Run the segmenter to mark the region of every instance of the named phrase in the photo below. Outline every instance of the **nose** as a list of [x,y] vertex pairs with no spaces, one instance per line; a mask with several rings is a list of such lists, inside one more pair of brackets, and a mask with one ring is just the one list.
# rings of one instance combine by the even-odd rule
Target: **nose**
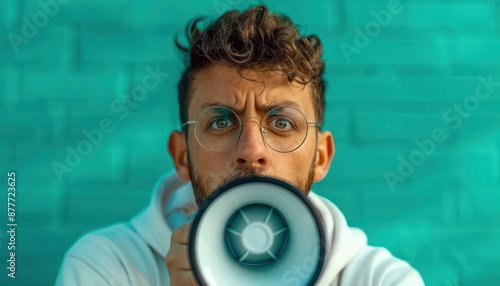
[[242,128],[234,157],[237,164],[242,167],[266,167],[269,162],[269,156],[267,147],[262,136],[260,122],[257,118],[252,117],[245,119],[242,124]]

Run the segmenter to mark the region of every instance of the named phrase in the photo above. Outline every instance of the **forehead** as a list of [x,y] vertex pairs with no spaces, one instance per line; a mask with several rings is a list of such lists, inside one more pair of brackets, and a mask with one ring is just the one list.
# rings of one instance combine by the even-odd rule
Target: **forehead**
[[239,113],[252,112],[260,110],[265,110],[267,106],[273,106],[285,103],[292,104],[297,108],[304,112],[305,116],[313,116],[313,106],[312,91],[311,86],[294,83],[289,83],[286,77],[275,72],[259,72],[252,70],[244,70],[241,77],[235,69],[221,65],[213,65],[197,72],[194,76],[191,88],[191,97],[188,112],[191,116],[198,113],[205,107],[212,105],[219,105],[226,106],[231,108]]

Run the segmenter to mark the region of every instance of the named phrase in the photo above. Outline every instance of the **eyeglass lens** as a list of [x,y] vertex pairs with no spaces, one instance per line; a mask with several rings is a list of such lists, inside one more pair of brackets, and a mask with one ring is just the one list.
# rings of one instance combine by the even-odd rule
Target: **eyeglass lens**
[[[228,108],[216,106],[204,110],[198,115],[195,125],[195,136],[199,143],[205,148],[211,151],[218,152],[222,152],[228,150],[238,141],[241,131],[242,125],[240,120],[235,112]],[[263,137],[268,146],[279,152],[289,152],[298,148],[304,141],[307,135],[308,124],[306,118],[299,110],[289,107],[279,107],[269,111],[261,121],[261,129]]]

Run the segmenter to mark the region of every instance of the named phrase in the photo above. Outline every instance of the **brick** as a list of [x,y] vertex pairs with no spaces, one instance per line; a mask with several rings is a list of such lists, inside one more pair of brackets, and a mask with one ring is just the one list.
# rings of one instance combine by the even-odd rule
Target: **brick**
[[491,226],[496,226],[496,222],[500,219],[500,214],[497,207],[500,202],[500,192],[497,183],[495,188],[493,185],[489,187],[477,187],[465,189],[460,192],[458,204],[461,221],[463,224],[472,225],[478,220],[482,221],[480,223],[476,223],[476,225]]
[[[406,6],[407,5],[398,1],[394,1],[390,3],[395,3],[395,13],[390,12],[387,7],[390,1],[386,0],[387,1],[376,1],[372,2],[356,3],[356,1],[348,1],[345,5],[345,15],[347,27],[348,30],[352,30],[353,27],[358,27],[365,30],[366,24],[373,21],[381,25],[382,32],[385,29],[389,29],[392,27],[397,27],[403,25]],[[376,17],[383,17],[384,21],[389,21],[386,23],[381,23],[379,19],[374,17],[373,14],[379,15],[384,14]],[[390,17],[386,20],[385,11],[389,13]],[[399,5],[396,4],[399,2]]]
[[[440,191],[445,195],[445,201],[443,207],[444,218],[446,219],[446,224],[460,226],[460,228],[475,228],[482,227],[486,229],[496,226],[495,222],[500,218],[500,214],[494,210],[494,206],[500,199],[499,195],[492,191],[492,184],[487,188],[475,187],[469,189],[460,185],[453,189],[444,189]],[[473,178],[468,180],[474,180]]]
[[442,68],[449,67],[453,62],[452,53],[453,43],[450,39],[442,36],[438,39],[434,38],[430,35],[423,37],[420,35],[412,35],[410,32],[403,36],[395,34],[392,38],[379,36],[369,37],[366,45],[356,46],[355,38],[357,33],[353,30],[348,32],[337,38],[327,38],[325,39],[334,49],[329,60],[337,65],[337,68],[350,65],[372,65],[377,67],[390,66],[414,66],[411,68],[424,67]]
[[[19,191],[16,196],[17,206],[20,211],[18,213],[17,220],[20,226],[31,227],[29,226],[47,227],[54,221],[55,217],[61,208],[61,200],[64,188],[54,180],[47,180],[47,178],[40,179],[35,176],[31,176],[31,166],[27,167],[21,167],[19,163],[16,169],[17,185]],[[48,168],[45,164],[34,161],[33,165],[37,165],[38,168]]]
[[[78,180],[82,180],[86,178],[91,178],[105,182],[116,182],[123,178],[124,169],[128,166],[128,159],[125,153],[126,147],[119,141],[110,141],[110,137],[103,136],[101,144],[95,145],[82,135],[79,137],[74,136],[74,140],[66,144],[58,146],[58,156],[53,157],[53,161],[56,161],[68,167],[71,171],[63,172],[62,170],[60,177],[73,181]],[[78,154],[78,158],[74,153],[68,158],[69,151],[67,151],[68,146]],[[88,150],[84,148],[89,148]]]
[[[47,107],[46,112],[51,116],[53,124],[52,134],[53,142],[60,142],[67,138],[67,131],[70,129],[69,126],[70,123],[68,119],[69,110],[66,104],[60,103],[62,102],[57,102],[51,101]],[[32,104],[30,107],[34,107]]]
[[[79,124],[81,122],[91,122],[91,126],[87,128],[97,128],[99,121],[105,118],[115,118],[116,114],[111,109],[112,103],[117,99],[99,98],[94,98],[90,95],[85,98],[80,98],[46,100],[45,104],[38,99],[31,101],[27,101],[33,108],[42,107],[54,118],[55,124],[60,124],[62,129],[63,125]],[[68,131],[72,127],[66,126],[67,130],[61,130],[64,131]],[[105,96],[111,97],[107,93]],[[86,96],[82,93],[82,97]]]
[[[478,111],[471,114],[469,118],[463,118],[459,126],[455,131],[455,134],[459,140],[468,140],[477,141],[490,142],[495,139],[497,135],[496,131],[500,129],[500,114],[478,114],[481,112],[479,108]],[[500,106],[496,105],[499,109]]]
[[454,61],[457,65],[486,66],[495,66],[500,64],[500,55],[498,55],[497,51],[500,50],[500,41],[496,40],[479,40],[468,38],[461,40],[457,40],[456,45],[456,57]]
[[[349,4],[354,4],[358,5],[362,4],[366,5],[371,4],[376,5],[382,7],[386,6],[388,4],[389,0],[349,0]],[[401,4],[404,4],[405,1],[404,0],[400,0]]]
[[166,121],[165,126],[166,130],[180,130],[181,122],[180,123],[179,113],[180,113],[177,102],[174,104],[166,104],[166,106],[170,106],[170,108],[167,108],[161,109],[166,111],[167,115],[163,114],[159,115],[158,118],[159,121]]
[[[500,23],[500,12],[499,7],[500,9],[500,4],[498,3],[496,3],[495,11],[496,27],[497,25],[497,28]],[[498,31],[497,34],[498,36]]]
[[[161,64],[153,64],[141,65],[136,67],[126,88],[122,92],[122,96],[127,96],[142,106],[153,106],[160,105],[166,108],[170,107],[174,108],[177,104],[177,84],[182,72],[181,66],[163,63]],[[158,79],[150,76],[152,72],[156,73],[158,71],[162,76]],[[140,91],[146,91],[145,95]],[[135,97],[138,100],[134,100]]]
[[[460,273],[451,266],[445,260],[439,263],[435,263],[431,265],[427,262],[428,263],[419,262],[420,265],[423,265],[419,268],[417,268],[423,278],[426,285],[469,285],[467,284],[463,284],[463,274]],[[416,266],[413,263],[412,266]],[[428,257],[426,260],[428,261]]]
[[488,245],[492,246],[496,244],[500,238],[498,229],[485,229],[472,228],[468,229],[464,229],[454,231],[449,229],[446,233],[442,233],[441,239],[441,243],[447,245],[453,252],[449,253],[463,261],[465,267],[483,265],[485,266],[491,263],[498,264],[498,260],[494,258],[500,254],[500,251],[496,248],[489,249]]
[[130,157],[129,168],[130,173],[125,178],[130,181],[147,179],[154,181],[166,172],[173,169],[173,164],[166,148],[168,137],[166,130],[162,132],[160,130],[150,129],[152,130],[139,132],[132,130],[125,130],[126,136],[128,142],[134,142],[128,153]]
[[[116,121],[116,125],[121,131],[129,129],[131,134],[138,135],[142,134],[142,132],[147,133],[151,130],[155,130],[162,133],[164,136],[167,134],[166,127],[170,127],[172,129],[179,129],[180,124],[178,122],[178,118],[172,114],[166,114],[171,110],[166,103],[162,102],[159,103],[152,99],[147,99],[149,100],[140,103],[134,108],[129,109],[128,113],[122,112],[113,114],[112,118]],[[149,130],[136,126],[144,125],[147,124],[161,124],[161,126],[148,126]],[[124,137],[131,138],[126,133],[122,133]]]
[[[57,261],[61,260],[62,256],[67,248],[69,248],[75,240],[74,232],[66,230],[64,231],[58,230],[54,225],[50,226],[34,226],[26,227],[20,224],[18,226],[18,243],[23,247],[19,247],[18,254],[24,257],[50,258]],[[49,263],[54,267],[59,264]],[[39,247],[41,243],[46,247]],[[37,238],[35,243],[32,238]]]
[[[35,285],[42,283],[41,285],[50,285],[54,284],[60,266],[65,252],[71,245],[74,241],[72,231],[67,228],[63,233],[57,230],[53,227],[24,227],[20,225],[16,234],[18,247],[16,253],[16,272],[17,274],[16,279],[17,285]],[[41,243],[45,247],[40,247]]]
[[484,257],[478,257],[474,260],[483,262],[479,266],[473,265],[465,271],[463,280],[465,284],[462,285],[487,285],[492,283],[492,281],[500,281],[500,275],[498,272],[489,270],[499,266],[498,261],[493,258],[491,254],[486,254],[487,260],[490,264],[484,263]]
[[[454,151],[455,154],[459,154],[454,158],[458,159],[455,166],[456,172],[452,172],[452,174],[457,174],[458,177],[475,179],[478,183],[483,182],[488,182],[493,183],[495,179],[495,170],[498,170],[499,166],[498,157],[498,150],[490,148],[489,144],[480,142],[477,146],[477,148],[471,147],[464,143],[460,144]],[[463,151],[464,146],[467,151]]]
[[[410,176],[420,178],[424,177],[429,178],[438,178],[441,176],[445,178],[471,178],[484,179],[491,178],[494,169],[497,163],[490,150],[477,150],[465,147],[465,144],[448,145],[444,143],[441,145],[437,144],[434,150],[428,150],[426,155],[422,152],[422,148],[415,143],[409,143],[403,147],[405,150],[397,155],[403,158],[415,167],[415,172]],[[398,158],[397,165],[402,164]],[[424,154],[422,161],[421,154]],[[421,155],[416,155],[418,153]]]
[[[125,18],[127,22],[137,25],[174,25],[176,30],[183,31],[184,28],[188,21],[199,16],[207,16],[211,19],[215,19],[228,10],[241,10],[249,7],[247,2],[240,0],[219,0],[203,2],[193,0],[189,0],[181,3],[172,3],[150,0],[143,1],[135,0],[134,3]],[[188,11],[185,7],[196,7],[195,10]],[[269,3],[269,7],[272,11],[273,6]],[[289,4],[294,5],[293,2]]]
[[[10,21],[8,14],[10,13],[11,7],[10,9],[11,4],[10,3],[6,1],[2,1],[1,3],[0,1],[0,27],[2,27],[3,28],[7,26]],[[1,40],[0,43],[2,42]]]
[[[53,250],[53,254],[48,256],[37,256],[28,254],[28,253],[19,255],[19,262],[16,261],[16,276],[15,283],[11,284],[4,284],[7,285],[51,285],[55,283],[56,276],[59,271],[59,268],[61,264],[63,253],[59,250]],[[52,238],[56,240],[58,238]],[[32,241],[33,237],[31,237]]]
[[464,31],[475,31],[473,32],[495,29],[495,10],[494,3],[490,2],[476,3],[462,3],[460,6],[453,3],[405,3],[405,15],[407,19],[407,26],[415,28],[438,28],[455,31],[460,33]]
[[4,83],[0,86],[0,98],[3,100],[0,100],[0,110],[5,110],[6,108],[6,102],[11,100],[11,97],[13,97],[10,93],[10,91],[8,95],[7,81],[8,83],[7,79],[9,71],[8,71],[4,69],[0,69],[0,82]]
[[[417,250],[419,255],[417,260],[420,264],[430,266],[428,256],[436,257],[434,269],[439,265],[441,267],[445,266],[450,267],[445,275],[441,275],[441,279],[449,281],[462,281],[463,285],[470,285],[463,281],[473,278],[473,273],[482,268],[486,277],[495,277],[489,269],[494,265],[498,264],[498,257],[496,245],[498,240],[498,231],[491,230],[469,229],[454,230],[442,226],[440,230],[433,230],[417,228],[422,235],[420,244]],[[427,270],[428,275],[423,277],[434,278],[435,273]],[[493,254],[490,250],[494,250]],[[455,275],[450,275],[454,272]]]
[[400,105],[387,105],[379,108],[380,105],[376,105],[372,104],[370,109],[358,108],[353,118],[354,122],[355,133],[356,139],[363,141],[394,139],[392,140],[413,140],[417,138],[421,138],[430,137],[434,128],[442,128],[446,131],[448,130],[446,122],[444,122],[439,113],[439,109],[435,108],[429,108],[427,104],[416,105],[416,104],[406,107],[403,111]]
[[[70,111],[71,115],[69,119],[69,138],[73,138],[73,143],[86,138],[81,134],[84,129],[88,131],[101,128],[102,121],[111,122],[109,129],[112,129],[105,134],[106,140],[115,138],[131,138],[132,141],[137,139],[131,137],[137,136],[140,137],[153,129],[157,132],[161,132],[165,137],[166,127],[173,128],[178,128],[179,124],[177,123],[178,119],[165,114],[169,109],[163,103],[157,104],[154,102],[145,101],[139,103],[135,106],[131,107],[120,104],[120,110],[114,109],[110,111],[110,107],[109,103],[102,103],[102,106],[95,106],[99,108],[95,114],[91,113],[86,113],[86,108],[93,108],[91,103],[82,105],[81,110],[75,111],[76,107],[71,106]],[[143,127],[144,122],[167,124],[160,126],[153,126]],[[130,131],[132,135],[125,133],[126,129]],[[167,119],[172,119],[176,122],[171,122]]]
[[41,6],[40,3],[54,3],[54,1],[46,0],[40,1],[27,1],[24,6],[23,15],[31,20],[38,13],[44,13],[47,15],[48,10],[50,21],[48,25],[55,25],[76,22],[97,22],[120,23],[124,17],[125,11],[130,8],[131,0],[111,0],[104,2],[96,0],[72,0],[65,4],[60,4],[56,1],[57,6],[48,6],[50,10]]
[[[14,160],[13,151],[14,149],[12,145],[13,143],[9,140],[3,137],[1,137],[0,142],[0,162],[2,162],[6,169],[7,168],[14,166]],[[2,130],[5,127],[1,126]]]
[[[22,172],[28,175],[33,183],[37,186],[43,185],[52,186],[50,191],[54,193],[54,197],[60,196],[64,193],[65,187],[64,182],[59,182],[57,179],[56,170],[53,165],[54,160],[58,158],[59,153],[65,150],[60,150],[56,147],[50,144],[40,144],[41,146],[36,150],[30,151],[23,154],[19,155],[17,161],[22,163],[19,164]],[[34,163],[29,164],[25,163],[28,158]],[[21,153],[22,149],[18,148],[16,153]],[[63,155],[60,156],[64,159]],[[33,221],[33,218],[29,219]]]
[[[63,236],[60,231],[54,231],[53,227],[28,226],[25,224],[19,224],[16,233],[16,242],[18,247],[16,249],[16,277],[17,285],[34,285],[40,283],[44,285],[53,284],[60,267],[64,253],[74,241],[70,230],[66,229]],[[44,248],[39,246],[44,244]]]
[[[103,133],[102,142],[106,141],[115,136],[117,125],[120,121],[109,111],[99,114],[89,114],[86,116],[81,112],[78,114],[70,114],[70,117],[66,119],[68,122],[68,143],[76,145],[79,141],[84,140],[88,140],[88,138],[84,136],[83,131],[85,130],[89,132],[93,130],[99,130],[98,134],[99,133]],[[107,105],[103,104],[102,108],[105,112]],[[103,126],[106,130],[103,130]],[[101,124],[104,124],[102,127]],[[97,134],[94,136],[98,136]],[[96,144],[100,145],[99,143]]]
[[[47,196],[52,195],[55,199],[64,186],[60,182],[56,180],[56,176],[51,164],[57,156],[54,149],[58,149],[49,144],[43,143],[37,144],[38,148],[33,148],[33,143],[29,141],[15,144],[11,155],[13,164],[13,169],[19,173],[19,178],[26,181],[22,182],[38,192],[40,191],[40,186],[43,186],[44,190],[48,193]],[[30,201],[29,204],[34,203],[34,206],[40,210],[39,215],[49,215],[50,213],[45,207],[44,200],[41,199],[37,201]],[[57,203],[56,199],[50,205]],[[29,221],[33,220],[34,218],[30,216]]]
[[[24,166],[29,166],[29,162],[34,159],[35,155],[37,155],[40,150],[33,147],[34,146],[32,140],[9,140],[8,143],[10,147],[10,154],[9,159],[12,163],[11,168],[17,171],[21,171]],[[38,144],[43,145],[40,141]]]
[[171,43],[167,36],[163,36],[149,35],[143,32],[130,33],[125,31],[119,32],[106,33],[101,31],[105,25],[93,25],[93,29],[87,28],[82,31],[81,40],[81,59],[83,64],[94,64],[98,63],[109,64],[114,64],[124,62],[134,63],[139,62],[157,63],[170,60],[175,57],[171,48]]
[[[312,189],[315,193],[326,198],[336,205],[342,212],[350,225],[355,225],[362,220],[361,213],[362,215],[362,210],[360,207],[361,198],[360,194],[361,194],[358,181],[340,178],[333,175],[336,170],[332,170],[332,172],[325,178],[321,181],[313,184]],[[369,184],[367,180],[363,180],[364,184]]]
[[[98,186],[94,186],[87,184],[81,184],[80,189],[88,189],[83,192],[70,192],[69,197],[67,219],[71,221],[91,221],[97,219],[103,224],[107,224],[120,221],[126,221],[130,219],[143,209],[148,206],[150,199],[150,192],[134,193],[128,193],[121,190],[110,191],[109,189],[105,190]],[[91,187],[94,191],[88,191]]]
[[316,33],[315,29],[319,27],[331,27],[340,25],[340,3],[333,1],[325,1],[320,5],[311,5],[301,1],[290,1],[285,5],[269,4],[268,7],[271,11],[284,14],[290,17],[292,21],[298,25],[302,31],[306,31],[306,33]]
[[[370,178],[363,180],[354,180],[351,178],[345,177],[340,174],[337,169],[343,168],[343,164],[332,165],[328,174],[322,181],[318,182],[313,185],[313,190],[319,194],[328,198],[329,198],[337,193],[341,195],[345,193],[351,195],[351,199],[358,201],[361,199],[361,195],[368,185],[370,189],[374,189],[372,188],[381,182],[376,179]],[[359,203],[355,202],[357,206],[352,206],[355,208],[359,208]],[[335,163],[337,158],[335,156],[333,163]],[[345,153],[345,150],[342,150],[342,153]],[[341,153],[337,153],[336,156]]]
[[419,228],[423,224],[413,220],[407,220],[403,218],[398,218],[396,214],[387,219],[385,223],[367,221],[366,224],[360,227],[364,230],[368,237],[368,243],[373,246],[382,247],[386,248],[395,256],[408,262],[414,267],[419,266],[416,263],[417,252],[416,250],[421,242],[416,234],[411,231],[415,228]]
[[[150,28],[157,30],[159,25],[167,26],[172,30],[182,33],[189,20],[199,16],[206,16],[210,19],[215,19],[227,11],[235,9],[242,10],[249,7],[247,2],[239,0],[218,0],[205,2],[191,1],[180,3],[172,3],[153,1],[136,1],[129,13],[123,18],[133,26],[139,28],[145,25],[157,25]],[[339,17],[338,4],[334,3],[325,3],[322,6],[306,5],[299,1],[289,1],[287,6],[281,6],[268,3],[268,7],[272,12],[283,13],[287,15],[296,23],[300,25],[300,29],[306,33],[316,33],[318,28],[326,25],[339,25]],[[185,7],[192,5],[196,5],[199,12],[186,12]]]
[[107,72],[101,72],[97,71],[91,72],[69,72],[65,71],[41,72],[27,72],[24,75],[23,87],[24,85],[23,99],[28,101],[37,100],[60,100],[77,103],[84,102],[108,102],[108,108],[114,98],[118,96],[117,92],[120,84],[119,79],[119,71]]
[[19,113],[13,112],[6,112],[0,122],[7,127],[0,130],[1,137],[13,142],[24,141],[31,141],[31,143],[48,141],[52,132],[52,122],[49,116],[42,114]]
[[[422,156],[419,147],[411,144],[403,147],[406,151],[400,152],[394,151],[390,153],[386,151],[372,152],[366,151],[365,158],[357,152],[351,154],[337,147],[337,153],[332,165],[333,177],[358,179],[373,178],[369,185],[372,190],[389,191],[418,190],[424,182],[439,180],[448,180],[462,184],[465,181],[474,182],[474,185],[491,185],[495,183],[498,166],[498,157],[486,151],[473,150],[465,152],[443,146],[437,146],[434,153]],[[439,188],[448,190],[458,189],[457,185],[453,184]],[[384,153],[375,155],[374,153]]]
[[350,111],[345,104],[339,103],[339,104],[335,101],[327,99],[323,125],[322,126],[322,130],[325,131],[327,130],[333,133],[334,140],[342,140],[348,138],[349,134],[352,116]]
[[370,221],[396,218],[399,220],[408,220],[412,219],[425,220],[443,220],[443,212],[442,208],[444,199],[442,193],[438,193],[428,190],[417,192],[397,192],[382,194],[379,192],[372,192],[368,191],[363,194],[363,213],[365,218],[369,218]]
[[[14,20],[17,15],[19,7],[19,3],[17,1],[9,0],[5,0],[0,2],[0,27],[3,26],[11,26]],[[4,35],[4,33],[1,34]]]
[[461,183],[459,179],[454,178],[440,177],[435,177],[431,177],[425,180],[420,179],[416,180],[409,180],[398,185],[393,191],[387,186],[387,182],[383,185],[372,184],[367,186],[360,186],[358,189],[365,192],[379,193],[383,195],[391,195],[388,193],[396,192],[404,195],[406,193],[413,194],[417,194],[421,192],[433,192],[443,197],[443,203],[442,208],[444,217],[449,219],[449,215],[456,215],[456,204],[458,201],[459,191],[461,187]]
[[21,95],[22,79],[22,73],[19,69],[12,65],[11,65],[0,68],[0,81],[2,84],[0,87],[0,94],[3,100],[0,100],[0,108],[11,109],[19,103]]
[[[203,15],[216,15],[217,10],[214,10],[219,2],[224,3],[223,7],[231,7],[233,2],[237,3],[237,0],[231,1],[197,1],[175,2],[171,2],[148,0],[143,1],[139,0],[134,0],[132,6],[132,8],[128,10],[125,19],[128,22],[138,25],[149,25],[172,24],[179,25],[176,29],[182,32],[184,27],[190,19]],[[192,6],[196,5],[198,12],[187,12],[186,7]]]
[[[126,115],[124,114],[115,114],[117,130],[121,137],[131,141],[142,140],[135,137],[140,137],[143,135],[148,136],[151,134],[158,136],[162,135],[164,136],[168,135],[167,131],[167,127],[174,128],[179,128],[178,119],[165,114],[171,109],[164,103],[155,103],[152,99],[138,104],[136,108],[130,110],[128,116],[119,117],[119,115]],[[148,124],[148,128],[141,127]],[[175,118],[175,122],[171,120]]]
[[351,179],[373,179],[372,184],[376,182],[379,186],[383,186],[386,184],[383,175],[385,171],[397,167],[397,158],[398,150],[393,146],[389,147],[369,146],[355,146],[357,147],[337,144],[336,149],[336,153],[330,170],[334,178]]
[[[173,164],[166,150],[156,150],[159,148],[155,148],[153,152],[133,152],[133,156],[131,157],[130,170],[129,176],[125,179],[129,181],[140,180],[146,180],[154,181],[166,172],[170,170],[174,170]],[[162,141],[156,141],[160,144],[157,145],[163,146]],[[140,148],[144,148],[147,146],[139,147]],[[150,187],[152,188],[152,184]]]
[[[54,263],[59,261],[53,257],[40,257],[18,256],[19,261],[16,261],[16,276],[15,280],[7,276],[7,270],[4,271],[5,275],[0,278],[0,283],[3,285],[53,285],[55,282],[55,278],[58,272],[58,267]],[[46,262],[50,260],[50,263]]]
[[[73,58],[73,34],[71,30],[65,27],[52,27],[46,26],[37,30],[39,31],[33,34],[30,38],[26,37],[27,43],[10,45],[0,55],[0,62],[2,65],[7,64],[15,64],[24,63],[34,67],[45,67],[49,66],[52,68],[66,66]],[[20,37],[24,37],[22,31],[22,23],[14,26],[10,31]]]
[[[424,102],[428,103],[443,102],[460,102],[470,96],[474,96],[476,87],[480,84],[476,76],[431,76],[425,75],[421,76],[403,75],[395,73],[378,73],[373,75],[355,74],[346,74],[338,75],[330,72],[326,75],[330,82],[328,94],[331,96],[332,100],[338,101],[357,102],[361,101],[376,102]],[[498,100],[500,97],[492,96],[489,100]]]

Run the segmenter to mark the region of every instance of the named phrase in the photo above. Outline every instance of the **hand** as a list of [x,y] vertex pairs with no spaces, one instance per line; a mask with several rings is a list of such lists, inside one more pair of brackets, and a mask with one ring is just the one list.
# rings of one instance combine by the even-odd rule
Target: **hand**
[[170,282],[172,286],[185,285],[198,285],[192,272],[188,254],[188,246],[189,234],[191,227],[191,222],[187,222],[172,233],[170,248],[165,259],[166,264],[170,278]]

